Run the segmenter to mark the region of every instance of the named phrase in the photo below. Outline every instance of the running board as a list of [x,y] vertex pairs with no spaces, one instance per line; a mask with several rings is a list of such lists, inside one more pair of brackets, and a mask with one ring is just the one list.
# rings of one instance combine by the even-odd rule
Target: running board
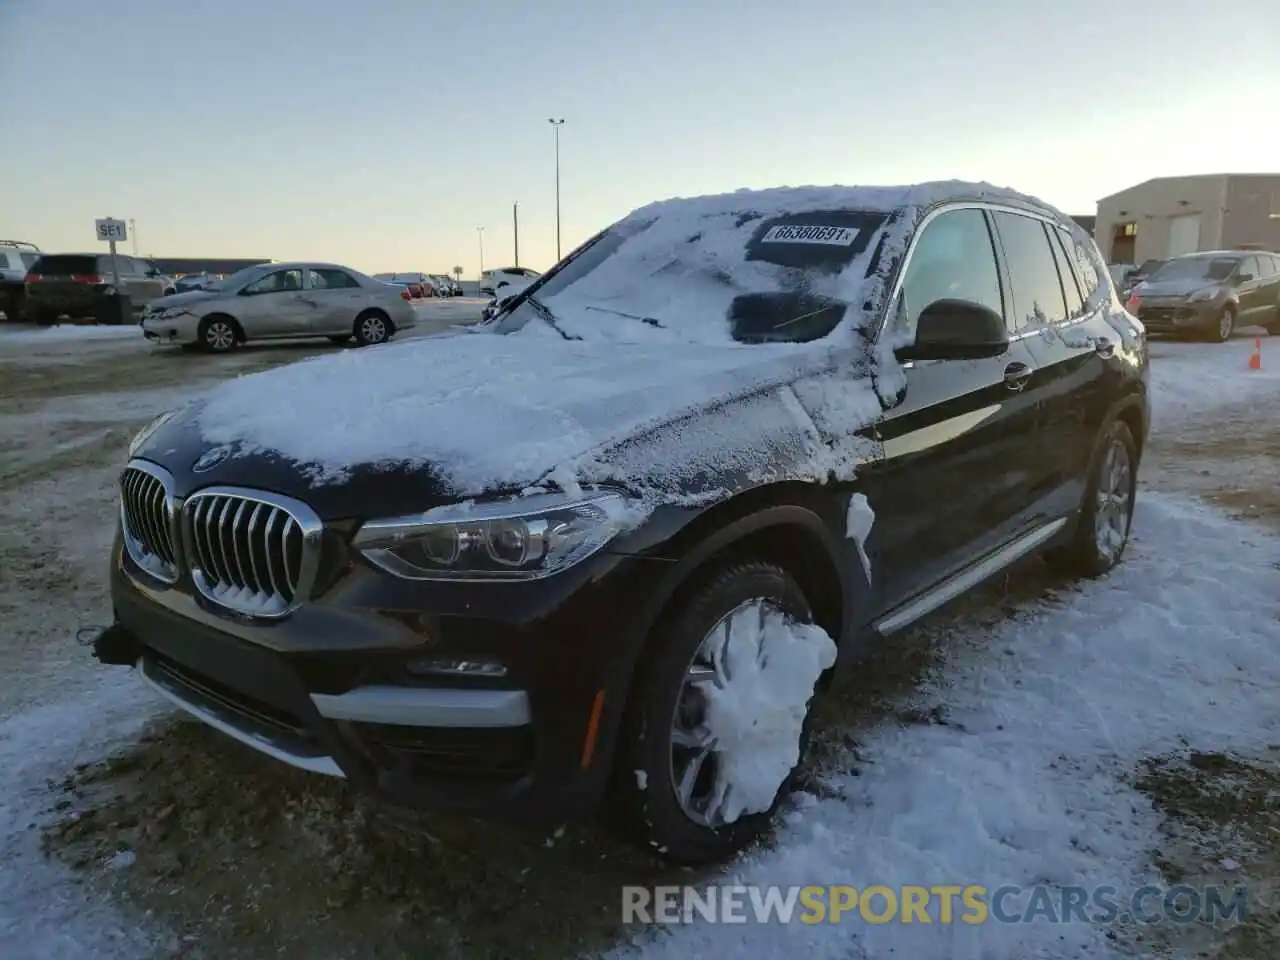
[[1035,551],[1061,531],[1068,524],[1068,518],[1060,518],[1036,529],[1003,546],[976,563],[958,572],[873,624],[873,629],[884,637],[898,631],[939,608],[1010,565]]

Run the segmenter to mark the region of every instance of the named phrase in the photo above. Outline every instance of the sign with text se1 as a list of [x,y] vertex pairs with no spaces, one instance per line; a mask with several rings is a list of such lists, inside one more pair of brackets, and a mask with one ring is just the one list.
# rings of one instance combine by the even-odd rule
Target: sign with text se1
[[101,241],[111,241],[122,242],[127,239],[126,221],[111,219],[97,219],[95,222],[97,239]]

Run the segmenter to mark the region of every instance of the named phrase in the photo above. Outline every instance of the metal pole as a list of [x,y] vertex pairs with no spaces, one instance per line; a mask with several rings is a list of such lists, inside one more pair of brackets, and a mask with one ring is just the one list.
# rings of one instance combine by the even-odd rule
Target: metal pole
[[484,271],[484,255],[483,236],[484,226],[477,226],[477,231],[479,242],[479,253],[480,265],[479,272],[482,278]]
[[514,247],[514,266],[519,267],[519,235],[518,212],[518,201],[513,204],[513,225]]
[[565,122],[564,118],[557,119],[549,118],[549,122],[553,128],[553,132],[555,159],[555,196],[556,218],[556,259],[558,264],[561,258],[561,220],[560,197],[560,159],[559,136],[560,128]]
[[139,248],[136,231],[136,220],[130,217],[129,224],[129,230],[132,243],[132,251],[134,256],[137,257]]

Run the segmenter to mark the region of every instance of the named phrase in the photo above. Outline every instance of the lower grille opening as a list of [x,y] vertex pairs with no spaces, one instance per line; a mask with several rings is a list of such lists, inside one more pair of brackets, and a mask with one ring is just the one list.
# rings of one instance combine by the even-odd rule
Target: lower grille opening
[[147,658],[152,678],[182,699],[208,710],[235,727],[267,740],[283,749],[300,756],[316,757],[324,756],[325,752],[310,733],[301,719],[294,715],[190,670],[166,657],[148,650]]
[[354,722],[349,727],[379,764],[392,767],[404,766],[411,775],[470,779],[480,781],[514,781],[528,773],[532,766],[534,751],[534,736],[532,727],[458,729],[417,727]]

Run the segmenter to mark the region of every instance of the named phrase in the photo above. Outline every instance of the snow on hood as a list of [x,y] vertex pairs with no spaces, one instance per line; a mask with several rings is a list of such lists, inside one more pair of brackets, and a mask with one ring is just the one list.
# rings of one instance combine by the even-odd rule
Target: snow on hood
[[566,342],[550,330],[532,328],[514,336],[485,335],[417,341],[328,356],[229,381],[211,390],[195,413],[202,438],[210,444],[234,444],[239,455],[271,451],[297,463],[315,484],[341,483],[360,464],[432,466],[460,496],[529,483],[603,445],[756,385],[788,380],[812,352],[795,347],[694,347],[675,353],[660,345],[635,345],[623,350],[604,342]]
[[[981,198],[1020,202],[1061,214],[1032,198],[986,184],[947,182],[904,187],[797,187],[663,201],[640,208],[577,250],[539,282],[532,301],[523,300],[494,324],[499,334],[354,351],[247,377],[216,387],[196,417],[204,441],[234,445],[243,453],[273,452],[300,465],[315,484],[339,483],[358,465],[431,465],[461,496],[533,482],[559,466],[642,429],[787,377],[781,372],[839,349],[860,352],[882,388],[895,389],[902,375],[888,344],[869,336],[911,230],[929,208],[948,197]],[[849,410],[864,410],[868,420],[880,410],[869,376],[864,397],[841,400]],[[821,305],[819,328],[810,318],[814,301]],[[755,333],[742,334],[743,317]]]

